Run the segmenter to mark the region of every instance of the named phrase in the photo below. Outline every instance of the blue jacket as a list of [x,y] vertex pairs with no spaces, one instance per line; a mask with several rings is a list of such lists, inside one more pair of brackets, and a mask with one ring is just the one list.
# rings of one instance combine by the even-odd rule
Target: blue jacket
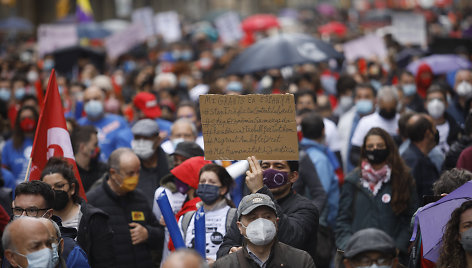
[[301,149],[305,151],[308,155],[315,166],[319,178],[327,195],[327,202],[324,208],[322,209],[320,219],[320,224],[334,228],[337,215],[339,198],[339,193],[338,178],[335,172],[335,169],[333,165],[333,159],[330,159],[330,153],[327,147],[309,139],[303,138],[300,142]]
[[128,124],[124,118],[118,115],[110,114],[105,114],[102,118],[97,121],[92,121],[85,117],[82,118],[77,121],[79,125],[91,125],[96,127],[98,132],[97,139],[98,137],[98,144],[101,150],[100,161],[107,162],[109,155],[116,149],[122,147],[130,147],[133,136]]

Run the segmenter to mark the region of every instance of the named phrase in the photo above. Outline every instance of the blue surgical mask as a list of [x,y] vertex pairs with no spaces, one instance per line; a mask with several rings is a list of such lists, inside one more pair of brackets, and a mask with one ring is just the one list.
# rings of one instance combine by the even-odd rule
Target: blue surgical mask
[[228,83],[226,87],[227,91],[240,92],[243,90],[243,86],[242,86],[241,82],[236,81],[232,81]]
[[402,86],[403,92],[405,96],[413,96],[416,92],[416,85],[414,84],[406,84]]
[[89,101],[85,104],[84,109],[88,117],[94,118],[98,118],[99,117],[103,114],[104,108],[102,102],[96,100],[93,100]]
[[46,247],[42,249],[29,254],[25,255],[15,252],[17,254],[26,258],[28,262],[28,264],[27,268],[47,268],[51,267],[53,255],[52,249]]
[[16,89],[14,93],[15,97],[15,99],[20,100],[25,96],[26,92],[25,88],[19,88],[17,89]]
[[181,60],[186,61],[191,61],[193,57],[193,52],[190,50],[183,50],[181,53],[180,58]]
[[382,85],[379,81],[375,80],[370,80],[370,84],[374,87],[377,92],[381,89]]
[[54,60],[50,59],[46,59],[44,62],[43,66],[43,70],[49,71],[54,68]]
[[7,88],[0,88],[0,99],[4,101],[9,101],[11,97],[11,91]]
[[51,262],[49,267],[52,268],[56,267],[57,263],[58,265],[59,259],[58,245],[57,243],[53,243],[51,244],[52,248],[52,255]]
[[356,104],[356,109],[357,113],[361,115],[365,115],[373,111],[373,103],[371,100],[361,99],[363,100],[358,100]]

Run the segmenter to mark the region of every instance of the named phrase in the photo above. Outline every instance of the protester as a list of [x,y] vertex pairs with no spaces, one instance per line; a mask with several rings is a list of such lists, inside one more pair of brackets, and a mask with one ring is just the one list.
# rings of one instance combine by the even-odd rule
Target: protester
[[258,193],[253,193],[243,198],[237,210],[237,225],[240,233],[244,240],[242,247],[233,253],[219,259],[214,263],[213,267],[272,267],[279,266],[302,267],[315,267],[313,260],[307,252],[300,250],[278,241],[277,234],[279,231],[279,219],[276,206],[270,197],[264,194]]
[[442,168],[442,170],[449,170],[455,168],[460,155],[465,148],[472,146],[472,113],[469,113],[465,121],[463,134],[459,136],[459,138],[451,144],[450,149],[446,154]]
[[172,253],[163,264],[161,268],[203,268],[207,267],[206,263],[202,258],[195,250],[187,249],[179,249]]
[[44,224],[45,224],[52,239],[51,241],[52,255],[52,263],[55,263],[57,260],[57,267],[67,267],[67,265],[63,257],[62,258],[62,254],[64,251],[64,240],[61,236],[60,228],[57,224],[57,223],[50,219],[41,218],[37,218]]
[[169,167],[168,158],[166,154],[160,146],[161,139],[159,135],[160,130],[157,122],[151,119],[142,119],[135,123],[131,130],[134,136],[131,145],[133,152],[140,158],[141,166],[137,188],[141,190],[148,201],[150,208],[155,203],[154,196],[156,190],[160,185],[160,180],[169,173]]
[[81,118],[77,121],[79,125],[91,125],[96,127],[98,131],[98,143],[101,151],[100,156],[100,160],[105,162],[109,157],[112,151],[121,147],[130,147],[130,143],[132,139],[132,134],[124,118],[117,115],[105,113],[104,107],[105,99],[105,93],[99,88],[95,86],[91,86],[85,90],[83,97],[84,101],[84,109],[87,116]]
[[463,69],[456,72],[454,84],[454,90],[455,94],[450,102],[447,110],[456,121],[458,125],[463,125],[466,117],[469,111],[467,109],[467,103],[472,97],[472,70]]
[[[41,181],[31,181],[19,184],[15,190],[15,198],[12,203],[13,216],[13,220],[21,218],[25,216],[40,218],[52,219],[60,223],[61,219],[53,216],[53,209],[55,201],[55,194],[51,187],[47,184]],[[87,256],[83,249],[79,247],[74,239],[77,237],[77,233],[76,229],[61,226],[61,232],[64,239],[64,248],[67,249],[63,251],[62,256],[66,261],[67,267],[76,267],[80,268],[85,267],[89,267]]]
[[[277,233],[278,240],[283,243],[306,251],[313,257],[315,256],[319,215],[318,209],[307,199],[292,191],[292,185],[298,178],[298,161],[274,160],[264,160],[260,162],[253,156],[248,158],[250,170],[246,172],[246,185],[251,193],[259,193],[268,195],[274,201],[279,219],[279,230]],[[217,254],[218,258],[233,252],[243,245],[243,237],[238,229],[235,218],[230,229],[225,236]],[[283,177],[282,183],[275,178],[279,176]]]
[[442,240],[442,245],[437,266],[438,268],[457,267],[472,267],[472,261],[471,245],[472,239],[470,222],[472,221],[472,201],[465,201],[462,205],[453,211],[450,219],[446,225]]
[[402,104],[408,109],[417,112],[425,112],[424,103],[422,98],[418,94],[414,76],[411,72],[407,71],[403,71],[399,76],[399,83],[403,93],[403,97],[401,99]]
[[192,157],[199,156],[204,156],[204,152],[202,148],[196,143],[192,141],[183,141],[177,145],[173,153],[171,154],[173,162],[173,167],[177,166],[184,162],[186,160]]
[[439,133],[435,126],[433,119],[429,116],[424,114],[417,114],[410,118],[407,123],[407,130],[408,136],[411,142],[409,146],[401,156],[405,162],[411,169],[411,173],[416,182],[416,188],[419,198],[421,198],[425,195],[432,195],[432,185],[439,177],[439,172],[436,167],[428,156],[431,151],[439,142]]
[[[229,191],[233,183],[233,180],[224,167],[214,164],[207,164],[200,169],[199,176],[199,183],[195,194],[203,201],[196,204],[197,209],[202,206],[205,214],[206,244],[206,258],[209,263],[216,261],[216,254],[220,244],[223,242],[223,238],[230,226],[236,214],[236,209],[230,209],[235,206],[225,196]],[[195,227],[195,211],[191,211],[184,214],[179,221],[179,226],[182,231],[185,244],[189,248],[194,248],[196,232]]]
[[2,244],[5,251],[5,257],[12,266],[13,267],[57,267],[58,263],[58,259],[53,260],[53,255],[51,235],[48,230],[47,226],[40,220],[32,217],[24,217],[8,224],[2,236]]
[[109,221],[110,226],[113,231],[113,250],[115,258],[115,267],[152,267],[151,250],[157,247],[162,242],[164,233],[163,230],[152,213],[151,209],[143,192],[136,188],[139,179],[140,167],[140,161],[130,148],[119,148],[112,152],[108,161],[109,169],[103,182],[100,186],[92,190],[87,194],[88,202],[94,206],[101,209],[110,216]]
[[60,217],[62,221],[62,226],[77,229],[77,242],[84,250],[87,254],[90,265],[94,267],[108,267],[113,266],[115,259],[112,244],[113,232],[108,224],[109,216],[100,209],[94,207],[78,196],[79,186],[77,179],[75,178],[72,166],[64,160],[54,157],[49,159],[41,174],[40,180],[51,186],[55,194],[55,198],[53,208],[53,214]]
[[347,246],[347,241],[351,238],[353,233],[366,228],[377,228],[384,231],[394,239],[395,245],[400,251],[400,262],[407,263],[408,242],[410,237],[409,228],[410,219],[418,206],[414,180],[410,174],[408,168],[400,157],[396,146],[390,135],[384,130],[380,128],[372,128],[365,137],[361,152],[361,164],[347,177],[342,189],[339,204],[338,216],[336,220],[336,244],[339,249],[345,250]]
[[378,229],[372,228],[367,228],[355,232],[347,242],[345,251],[344,252],[344,264],[346,268],[369,267],[388,267],[395,268],[399,267],[397,255],[397,250],[393,239],[386,233]]
[[10,170],[18,183],[24,180],[27,172],[29,158],[32,148],[36,127],[39,117],[37,110],[30,106],[25,106],[19,109],[14,125],[12,138],[7,141],[2,151],[2,163],[6,168]]
[[179,143],[185,141],[189,141],[196,142],[197,136],[198,134],[196,126],[188,118],[182,118],[177,120],[172,124],[171,131],[170,135],[168,140],[162,143],[162,147],[164,151],[168,154],[172,154]]
[[77,126],[71,134],[71,142],[77,167],[85,192],[87,192],[97,180],[101,178],[106,171],[107,167],[105,163],[100,160],[100,149],[98,146],[98,139],[97,137],[98,133],[95,127],[90,125],[85,126]]

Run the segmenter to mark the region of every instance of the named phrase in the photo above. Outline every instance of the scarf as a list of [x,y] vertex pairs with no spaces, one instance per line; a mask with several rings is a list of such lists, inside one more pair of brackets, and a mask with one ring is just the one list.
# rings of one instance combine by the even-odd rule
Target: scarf
[[383,183],[390,181],[391,171],[390,167],[386,163],[382,168],[378,170],[374,170],[368,161],[362,161],[361,168],[362,166],[361,172],[362,176],[361,177],[361,182],[364,187],[368,189],[372,192],[374,196],[377,194]]

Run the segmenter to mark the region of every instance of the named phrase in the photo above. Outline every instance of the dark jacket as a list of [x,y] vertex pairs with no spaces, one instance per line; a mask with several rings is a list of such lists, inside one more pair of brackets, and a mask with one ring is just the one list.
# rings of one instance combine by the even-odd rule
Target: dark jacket
[[113,250],[113,232],[108,223],[110,217],[105,212],[87,203],[83,200],[81,200],[81,208],[82,216],[78,228],[78,234],[77,241],[80,246],[87,254],[91,267],[110,267],[114,266],[115,256]]
[[436,167],[429,157],[421,152],[417,146],[412,143],[411,142],[409,146],[401,156],[405,162],[411,169],[411,173],[414,178],[416,182],[416,188],[418,196],[421,199],[425,195],[433,195],[432,186],[435,181],[439,178],[439,173]]
[[[313,257],[315,254],[317,233],[319,218],[319,213],[317,209],[310,200],[295,193],[291,192],[285,197],[276,201],[268,188],[265,186],[257,192],[269,195],[276,205],[277,211],[277,216],[279,217],[277,237],[279,241],[296,248],[307,251]],[[220,258],[228,254],[231,247],[237,247],[241,246],[243,242],[243,238],[236,224],[237,220],[236,216],[230,228],[224,237],[224,240],[217,253],[217,257]]]
[[[276,241],[272,247],[269,257],[266,263],[266,267],[272,267],[315,268],[315,265],[310,255],[306,252],[287,245],[281,242]],[[228,255],[217,260],[212,267],[215,268],[221,267],[226,268],[252,267],[257,268],[261,267],[251,258],[245,245],[243,248],[237,252]],[[240,260],[246,263],[246,265],[240,263]]]
[[445,118],[447,122],[449,125],[449,132],[447,138],[447,142],[450,146],[451,145],[456,141],[458,140],[459,135],[462,131],[462,129],[460,125],[458,124],[457,123],[452,116],[447,113],[445,113]]
[[357,168],[347,176],[342,188],[339,204],[339,211],[336,223],[335,233],[336,239],[336,245],[339,249],[344,250],[348,240],[354,233],[362,229],[369,228],[377,228],[384,231],[394,239],[397,248],[406,255],[408,243],[410,237],[409,228],[410,221],[417,207],[417,199],[414,187],[411,188],[411,196],[408,208],[403,211],[400,215],[396,215],[391,207],[392,187],[391,182],[396,177],[391,177],[390,181],[382,185],[375,197],[371,191],[361,185],[360,176],[361,176],[359,168]]
[[317,207],[318,211],[322,210],[325,204],[327,197],[327,195],[321,183],[317,173],[316,168],[305,151],[300,151],[299,170],[299,176],[298,180],[294,183],[292,189],[297,193],[306,197],[305,190],[308,190],[308,194],[314,205]]
[[446,155],[443,165],[442,170],[449,170],[456,167],[457,162],[462,151],[466,148],[472,145],[472,138],[468,136],[462,136],[450,146],[450,148]]
[[[115,258],[115,267],[153,267],[152,259],[150,250],[156,248],[163,243],[164,230],[159,224],[155,217],[144,196],[143,192],[138,189],[130,192],[123,196],[119,196],[111,189],[107,183],[108,179],[108,173],[101,186],[91,190],[87,196],[89,203],[96,207],[101,209],[109,215],[109,224],[113,232],[113,247]],[[149,237],[147,241],[136,245],[132,245],[131,237],[129,227],[130,222],[135,222],[140,224],[147,229]]]

